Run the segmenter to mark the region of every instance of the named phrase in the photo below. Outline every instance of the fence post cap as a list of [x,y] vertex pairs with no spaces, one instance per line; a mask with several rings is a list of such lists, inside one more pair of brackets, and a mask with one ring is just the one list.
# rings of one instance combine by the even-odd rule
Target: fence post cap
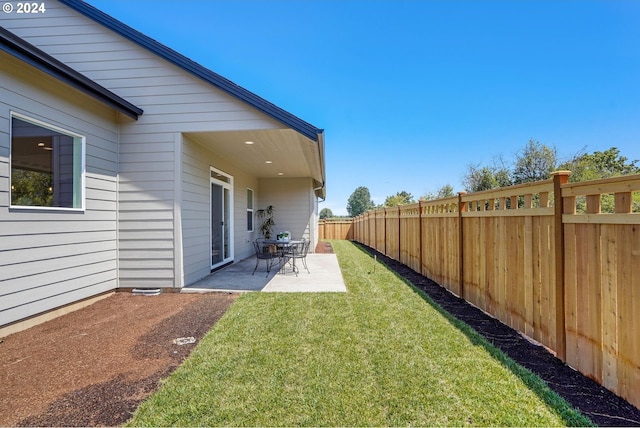
[[571,175],[572,172],[568,170],[560,170],[552,172],[551,171],[551,175],[554,176],[558,175],[561,176],[567,176]]

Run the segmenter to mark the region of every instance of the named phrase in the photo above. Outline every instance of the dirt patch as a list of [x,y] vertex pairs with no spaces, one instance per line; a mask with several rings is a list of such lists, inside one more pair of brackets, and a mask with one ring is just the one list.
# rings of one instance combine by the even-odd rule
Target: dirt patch
[[550,353],[543,347],[531,342],[516,331],[463,300],[455,296],[436,283],[396,261],[370,248],[362,246],[363,248],[398,274],[423,291],[434,301],[450,314],[467,324],[523,367],[535,373],[545,381],[551,389],[584,414],[599,426],[640,426],[640,410],[595,382],[574,370]]
[[[135,296],[129,293],[117,293],[90,306],[21,332],[4,337],[0,347],[0,426],[113,426],[123,424],[142,401],[158,388],[160,380],[169,375],[189,354],[204,335],[226,311],[236,298],[236,294],[211,293],[207,294],[190,294],[168,293],[155,296]],[[173,343],[175,338],[194,337],[195,343],[179,345]]]
[[334,253],[332,246],[330,242],[321,241],[316,245],[315,252],[315,253],[324,254],[330,254]]

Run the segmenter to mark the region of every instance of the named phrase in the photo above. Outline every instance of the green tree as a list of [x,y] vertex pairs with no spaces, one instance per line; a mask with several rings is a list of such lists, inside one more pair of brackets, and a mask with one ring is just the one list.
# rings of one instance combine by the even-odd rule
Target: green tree
[[387,207],[394,207],[400,205],[405,205],[415,203],[413,196],[409,193],[405,191],[401,191],[393,195],[389,196],[385,199],[384,206]]
[[12,168],[11,186],[12,188],[11,197],[13,205],[30,206],[53,206],[54,199],[52,191],[53,181],[53,176],[49,173]]
[[374,208],[374,204],[371,198],[370,193],[367,187],[361,186],[356,188],[349,198],[347,205],[347,211],[351,217],[355,217],[365,212]]
[[319,214],[319,218],[322,219],[330,218],[334,217],[334,216],[331,209],[327,208],[323,208],[320,212]]
[[509,170],[502,166],[489,166],[469,165],[467,171],[462,181],[466,191],[469,192],[476,192],[495,188],[508,186],[512,184],[509,178]]
[[419,199],[426,201],[431,200],[441,199],[449,197],[455,196],[453,187],[447,183],[436,192],[437,193],[428,192],[423,196]]
[[[602,151],[596,151],[592,153],[578,153],[570,160],[558,165],[556,149],[545,145],[537,141],[531,140],[526,146],[521,149],[511,167],[507,167],[504,161],[494,162],[494,166],[469,165],[462,181],[466,191],[475,192],[522,183],[538,181],[548,179],[552,171],[560,169],[572,171],[569,180],[573,182],[601,179],[630,174],[640,174],[639,160],[631,160],[621,155],[619,150],[615,147]],[[601,202],[602,212],[612,212],[614,205],[613,195],[603,195]],[[634,192],[633,197],[633,206],[634,212],[640,212],[640,192]],[[577,199],[577,209],[584,211],[585,202],[583,197]],[[427,194],[424,198],[429,199],[433,194]]]
[[541,181],[549,178],[551,173],[556,170],[557,160],[557,153],[556,149],[545,145],[537,141],[530,140],[523,150],[517,155],[512,174],[513,178],[512,180],[514,184],[519,184],[529,182]]
[[437,198],[440,199],[455,196],[453,187],[451,185],[447,184],[446,184],[438,190],[437,194]]
[[[624,156],[620,155],[620,151],[615,146],[605,151],[596,151],[592,153],[580,153],[574,156],[571,160],[560,165],[559,169],[571,170],[571,174],[569,178],[569,182],[577,182],[600,179],[632,174],[636,174],[640,173],[640,168],[636,164],[640,161],[636,160],[631,161]],[[615,208],[614,196],[611,194],[603,194],[601,198],[601,211],[607,213],[613,212]],[[640,193],[636,192],[633,195],[633,212],[640,212]],[[584,197],[579,197],[576,202],[576,208],[578,212],[584,212],[586,208],[586,202]]]
[[597,151],[590,153],[577,154],[569,161],[562,164],[559,168],[569,170],[573,173],[569,177],[570,182],[577,182],[640,173],[640,167],[637,166],[638,160],[629,161],[626,157],[620,155],[620,151],[616,147],[612,147],[604,151]]

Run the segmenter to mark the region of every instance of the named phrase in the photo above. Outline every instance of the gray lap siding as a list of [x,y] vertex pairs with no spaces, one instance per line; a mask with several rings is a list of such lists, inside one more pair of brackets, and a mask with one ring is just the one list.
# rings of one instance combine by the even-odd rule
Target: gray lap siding
[[[117,196],[117,124],[115,111],[3,53],[0,59],[0,173],[0,326],[4,325],[117,288],[116,200]],[[10,120],[12,112],[85,136],[85,211],[10,208]]]

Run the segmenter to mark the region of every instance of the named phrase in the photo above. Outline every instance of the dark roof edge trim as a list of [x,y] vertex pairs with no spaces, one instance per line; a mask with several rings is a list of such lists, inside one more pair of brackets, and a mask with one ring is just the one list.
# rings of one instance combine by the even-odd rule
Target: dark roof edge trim
[[326,199],[326,178],[325,173],[326,175],[325,164],[325,146],[324,131],[320,130],[320,131],[317,135],[317,139],[319,148],[320,156],[320,166],[322,181],[321,183],[318,183],[320,187],[316,193],[317,196],[322,199]]
[[0,26],[0,49],[17,58],[63,82],[108,105],[128,116],[136,120],[144,111],[73,69]]
[[179,67],[217,87],[231,95],[245,102],[271,117],[295,130],[306,137],[317,142],[317,134],[323,131],[292,114],[201,65],[170,48],[145,35],[81,0],[58,0],[62,3],[112,30],[133,42],[147,49]]

